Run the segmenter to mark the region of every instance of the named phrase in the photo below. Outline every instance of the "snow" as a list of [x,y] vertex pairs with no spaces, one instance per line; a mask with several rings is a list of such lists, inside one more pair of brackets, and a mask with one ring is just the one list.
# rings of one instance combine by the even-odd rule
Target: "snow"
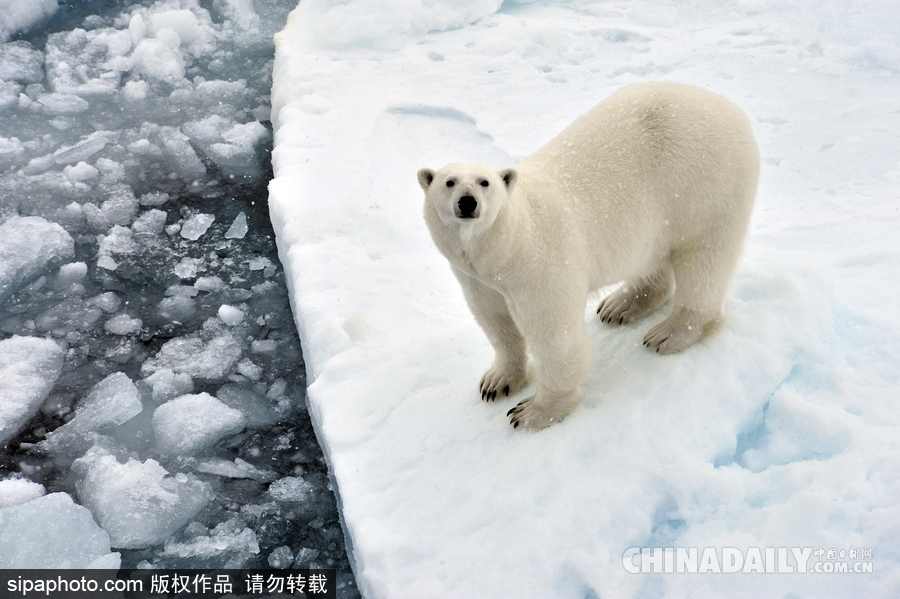
[[14,336],[0,341],[0,445],[5,445],[38,410],[59,376],[63,366],[64,349],[54,342],[46,339],[34,337]]
[[190,521],[207,503],[210,497],[210,489],[193,475],[179,474],[172,475],[154,459],[142,462],[130,457],[124,464],[104,449],[96,445],[73,464],[72,469],[82,477],[77,485],[79,501],[90,510],[94,518],[109,535],[111,546],[119,548],[143,547],[161,542]]
[[[900,587],[898,410],[900,329],[894,298],[898,290],[897,198],[900,193],[900,121],[895,105],[900,58],[896,50],[896,12],[884,3],[841,0],[795,5],[761,2],[474,2],[371,3],[312,0],[301,3],[277,37],[272,106],[275,133],[270,208],[305,353],[311,414],[333,470],[360,590],[368,597],[466,596],[471,597],[893,596]],[[688,82],[725,95],[748,112],[762,150],[763,170],[751,234],[727,302],[725,322],[716,334],[685,353],[663,358],[646,352],[639,340],[669,307],[630,326],[612,329],[595,320],[596,299],[584,312],[595,354],[583,406],[560,424],[534,435],[512,430],[504,413],[531,389],[505,403],[482,404],[476,386],[493,353],[469,312],[448,266],[433,246],[422,221],[417,168],[474,160],[504,167],[530,154],[586,110],[627,83],[656,79]],[[862,575],[710,575],[630,574],[621,561],[631,547],[753,547],[873,548],[874,572]]]
[[171,400],[158,407],[154,412],[152,422],[158,450],[165,455],[195,454],[209,447],[225,437],[241,431],[244,427],[246,421],[240,411],[231,408],[207,393],[201,393],[194,395],[185,395]]
[[0,569],[35,569],[46,568],[91,569],[96,568],[117,569],[120,563],[119,554],[110,552],[110,536],[95,523],[89,511],[80,505],[76,505],[67,493],[52,493],[15,506],[0,508]]
[[27,217],[13,216],[4,221],[0,226],[0,303],[47,269],[49,264],[73,257],[74,253],[74,243],[72,237],[58,224],[49,222],[41,217]]

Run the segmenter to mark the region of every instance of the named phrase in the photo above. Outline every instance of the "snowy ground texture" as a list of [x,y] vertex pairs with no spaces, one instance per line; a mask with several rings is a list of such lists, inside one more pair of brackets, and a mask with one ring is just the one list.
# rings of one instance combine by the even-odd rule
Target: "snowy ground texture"
[[[337,482],[359,586],[367,597],[889,597],[900,592],[900,399],[897,229],[900,222],[900,145],[898,15],[893,3],[834,0],[788,4],[755,0],[718,2],[626,1],[364,3],[305,0],[276,39],[273,103],[275,177],[270,206],[307,360],[310,405]],[[585,307],[595,355],[583,406],[557,426],[532,435],[511,429],[504,413],[530,390],[504,403],[482,404],[476,385],[493,356],[444,260],[432,245],[422,220],[416,169],[461,160],[507,165],[534,151],[579,115],[626,83],[673,79],[724,94],[751,115],[764,166],[751,234],[726,307],[728,315],[719,333],[682,354],[660,358],[640,346],[641,337],[667,310],[624,328],[607,328]],[[632,547],[749,547],[873,548],[870,574],[630,574],[622,567],[623,552]]]
[[302,357],[266,208],[267,158],[270,149],[269,92],[274,48],[271,35],[283,26],[295,0],[126,0],[59,3],[55,0],[0,0],[0,567],[336,567],[342,596],[356,596],[325,464],[305,409]]

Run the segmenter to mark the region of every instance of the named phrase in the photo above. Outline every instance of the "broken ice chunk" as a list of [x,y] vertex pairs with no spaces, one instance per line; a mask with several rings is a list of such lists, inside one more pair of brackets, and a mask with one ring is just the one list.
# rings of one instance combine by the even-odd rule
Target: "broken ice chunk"
[[92,180],[99,176],[99,172],[96,168],[84,162],[80,162],[73,166],[67,166],[65,170],[65,174],[72,183],[77,183]]
[[74,418],[48,435],[47,442],[51,448],[59,445],[64,437],[81,435],[90,431],[97,431],[126,422],[141,412],[143,408],[137,388],[126,374],[119,372],[108,376],[93,387],[88,395],[76,409]]
[[125,313],[121,313],[109,319],[104,325],[105,330],[116,335],[127,335],[138,332],[143,325],[141,319],[132,317]]
[[248,231],[248,226],[246,214],[242,211],[235,218],[233,222],[225,234],[225,238],[230,239],[243,239]]
[[0,44],[0,80],[13,81],[24,83],[34,83],[42,81],[44,77],[43,63],[44,57],[43,53],[34,49],[29,43],[22,41]]
[[86,137],[77,144],[59,149],[53,155],[54,161],[58,164],[74,164],[86,160],[104,148],[109,143],[107,132],[100,131]]
[[177,373],[185,373],[192,377],[211,381],[224,379],[241,357],[241,343],[229,332],[216,333],[205,331],[199,333],[170,340],[164,344],[156,355],[144,362],[141,371],[148,374],[163,369],[170,369]]
[[232,461],[219,458],[209,458],[196,463],[195,471],[204,473],[213,474],[221,477],[241,479],[250,479],[264,481],[268,482],[278,477],[274,472],[265,470],[259,470],[251,464],[237,457]]
[[207,393],[194,395],[185,395],[169,401],[157,408],[154,413],[152,423],[158,450],[165,455],[177,455],[194,454],[211,446],[224,437],[241,431],[245,425],[245,420],[240,411],[233,409]]
[[45,490],[44,485],[24,479],[14,478],[10,478],[5,480],[0,480],[0,509],[25,503],[45,495]]
[[220,567],[228,569],[235,569],[240,568],[254,555],[258,554],[260,549],[255,532],[251,529],[245,526],[241,520],[235,518],[217,525],[209,535],[198,535],[185,542],[178,542],[173,539],[167,539],[162,556],[201,559],[215,558],[219,564],[224,556],[228,556],[228,560]]
[[48,19],[58,10],[58,0],[45,0],[11,1],[7,0],[0,5],[3,10],[0,16],[0,43],[5,42],[17,33],[25,32]]
[[272,405],[272,403],[265,396],[235,384],[228,384],[221,387],[217,393],[218,399],[230,407],[240,411],[244,415],[248,428],[260,428],[273,425],[278,421],[281,415]]
[[202,264],[202,259],[194,258],[184,257],[174,268],[174,274],[182,279],[190,279],[196,277],[197,274]]
[[0,342],[0,447],[16,435],[21,427],[35,414],[47,396],[61,373],[65,352],[61,347],[52,341],[43,338],[14,336]]
[[152,390],[150,396],[154,402],[161,403],[192,392],[194,387],[191,377],[185,374],[177,374],[168,369],[162,369],[143,379],[142,383],[150,386]]
[[179,474],[172,476],[156,460],[149,459],[143,463],[131,457],[126,463],[120,463],[115,456],[95,445],[72,465],[72,469],[80,478],[76,486],[80,500],[109,535],[112,547],[141,548],[160,543],[186,524],[208,503],[211,494],[208,486],[191,475]]
[[60,289],[65,289],[75,283],[81,282],[87,274],[87,265],[83,262],[74,262],[62,265],[58,271],[57,280],[57,287]]
[[200,277],[195,281],[194,286],[197,290],[209,292],[214,291],[218,291],[224,288],[225,285],[221,278],[214,276],[208,277]]
[[219,307],[218,314],[219,318],[229,326],[236,326],[241,323],[244,317],[244,312],[237,308],[226,304],[224,304]]
[[140,215],[132,224],[132,228],[135,233],[141,233],[154,236],[162,234],[164,229],[167,216],[166,212],[156,209],[152,209]]
[[40,217],[25,217],[13,216],[0,225],[0,303],[47,269],[50,263],[70,258],[74,255],[74,240],[63,228]]
[[284,477],[272,483],[268,489],[268,494],[278,502],[299,503],[305,503],[311,500],[315,495],[316,490],[314,485],[300,477]]
[[75,504],[67,493],[53,493],[16,506],[0,509],[0,569],[47,568],[87,569],[102,565],[107,568],[118,569],[120,560],[118,553],[110,553],[110,536],[98,526],[86,508]]
[[192,317],[196,311],[196,303],[187,295],[176,295],[171,297],[167,297],[160,301],[158,305],[158,312],[161,317],[167,321],[183,323],[188,321]]
[[56,93],[41,94],[36,100],[41,107],[44,113],[50,115],[65,115],[82,113],[88,110],[89,104],[86,100],[74,94]]
[[180,234],[183,238],[188,239],[193,241],[198,239],[205,234],[215,219],[214,214],[199,213],[192,216],[186,220],[181,229]]
[[105,292],[87,300],[87,304],[98,308],[107,313],[112,313],[117,311],[121,304],[121,299],[113,292]]
[[254,381],[258,381],[262,374],[263,370],[264,369],[247,358],[245,358],[238,363],[237,368],[238,373]]
[[121,69],[107,63],[131,50],[131,41],[128,32],[121,32],[111,28],[105,28],[88,31],[76,27],[74,30],[50,34],[46,43],[46,64],[47,78],[54,92],[83,95],[110,95],[118,88],[121,77]]

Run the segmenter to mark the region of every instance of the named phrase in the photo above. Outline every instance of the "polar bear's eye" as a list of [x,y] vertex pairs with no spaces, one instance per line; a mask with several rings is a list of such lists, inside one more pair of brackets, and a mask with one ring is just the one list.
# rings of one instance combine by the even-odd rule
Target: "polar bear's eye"
[[449,180],[446,182],[446,186],[448,187],[452,187],[455,185],[455,181],[451,180]]
[[486,180],[482,180],[479,184],[483,187],[487,187],[489,186],[489,182]]

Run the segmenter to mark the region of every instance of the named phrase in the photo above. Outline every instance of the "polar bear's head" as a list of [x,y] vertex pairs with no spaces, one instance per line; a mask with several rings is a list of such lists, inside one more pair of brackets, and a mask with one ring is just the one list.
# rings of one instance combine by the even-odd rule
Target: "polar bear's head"
[[506,203],[515,186],[518,174],[514,168],[498,170],[484,164],[472,163],[453,163],[445,166],[436,172],[428,168],[421,168],[417,174],[419,183],[425,192],[426,200],[426,208],[431,207],[446,226],[475,225],[482,230],[491,226]]

